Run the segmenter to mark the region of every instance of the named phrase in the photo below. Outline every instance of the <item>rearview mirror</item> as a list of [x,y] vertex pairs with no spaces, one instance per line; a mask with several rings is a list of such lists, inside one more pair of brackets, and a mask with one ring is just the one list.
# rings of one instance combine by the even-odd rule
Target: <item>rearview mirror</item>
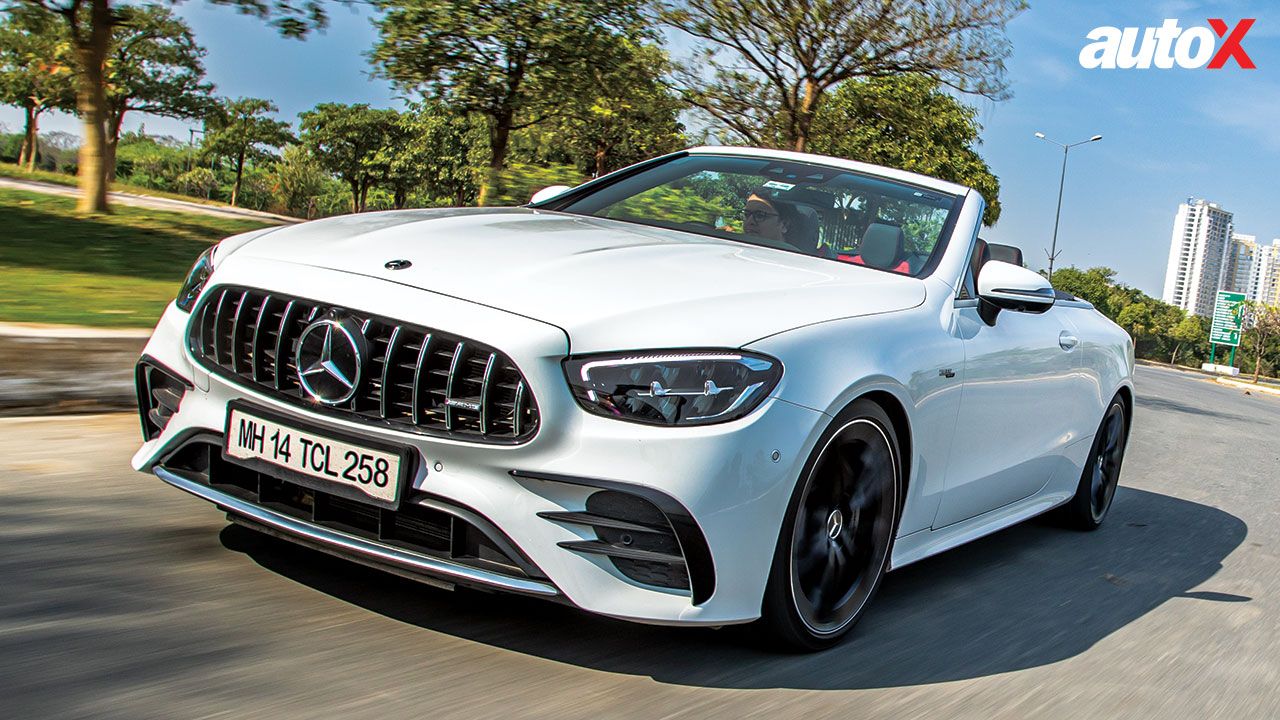
[[980,313],[987,325],[993,325],[1000,309],[1041,314],[1051,308],[1056,298],[1056,293],[1047,279],[1035,272],[1019,266],[1000,261],[991,260],[982,265],[978,277],[978,294],[980,301]]
[[530,204],[537,204],[551,199],[572,188],[566,185],[554,185],[542,189],[536,192],[530,200]]

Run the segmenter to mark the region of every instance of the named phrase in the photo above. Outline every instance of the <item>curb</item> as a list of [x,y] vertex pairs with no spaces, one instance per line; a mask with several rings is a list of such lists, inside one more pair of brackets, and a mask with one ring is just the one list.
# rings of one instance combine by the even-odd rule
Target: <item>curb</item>
[[1249,382],[1236,380],[1228,378],[1220,377],[1216,379],[1217,383],[1228,386],[1253,392],[1254,391],[1274,396],[1280,397],[1280,388],[1269,387],[1260,383],[1256,384]]
[[17,323],[0,323],[0,415],[47,415],[136,408],[133,373],[135,364],[152,331],[142,329],[109,329]]
[[1196,368],[1143,359],[1135,359],[1135,364],[1143,366],[1159,368],[1174,371],[1201,375],[1207,377],[1218,377],[1217,374],[1206,371]]

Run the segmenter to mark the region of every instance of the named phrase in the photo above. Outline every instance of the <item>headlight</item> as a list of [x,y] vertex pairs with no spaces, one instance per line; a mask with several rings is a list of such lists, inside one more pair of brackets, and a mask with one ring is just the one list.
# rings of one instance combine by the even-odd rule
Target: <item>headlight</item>
[[703,425],[729,421],[743,417],[760,405],[776,385],[782,374],[781,362],[759,354],[729,350],[641,351],[630,354],[571,358],[563,362],[568,382],[579,404],[589,412],[621,420],[658,425]]
[[216,246],[212,246],[202,253],[196,261],[184,281],[175,301],[178,308],[185,312],[190,312],[196,300],[213,270],[212,258]]

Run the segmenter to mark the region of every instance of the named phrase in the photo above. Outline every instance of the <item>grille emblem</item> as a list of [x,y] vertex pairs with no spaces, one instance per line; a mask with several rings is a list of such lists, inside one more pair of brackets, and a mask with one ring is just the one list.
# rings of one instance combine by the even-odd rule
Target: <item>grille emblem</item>
[[325,404],[336,405],[349,401],[355,394],[361,379],[364,354],[362,350],[363,334],[353,330],[354,321],[346,320],[324,319],[312,323],[304,329],[299,339],[295,360],[298,370],[300,383],[307,394]]
[[385,268],[391,270],[399,270],[407,268],[412,265],[411,261],[404,259],[396,259],[388,261],[384,265]]

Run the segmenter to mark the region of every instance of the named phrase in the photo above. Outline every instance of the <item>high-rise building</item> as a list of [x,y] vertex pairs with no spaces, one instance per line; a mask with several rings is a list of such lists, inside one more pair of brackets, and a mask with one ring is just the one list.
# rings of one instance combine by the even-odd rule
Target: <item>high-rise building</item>
[[1239,233],[1232,233],[1231,240],[1226,255],[1223,276],[1222,290],[1238,292],[1246,292],[1250,284],[1252,273],[1257,264],[1259,247],[1256,241],[1256,236]]
[[1280,238],[1274,239],[1270,245],[1259,244],[1253,235],[1233,233],[1226,258],[1221,289],[1245,294],[1248,300],[1277,304],[1277,292],[1280,288]]
[[1260,246],[1254,268],[1250,276],[1250,283],[1246,291],[1250,299],[1272,305],[1280,306],[1280,238],[1274,238],[1269,246]]
[[1163,295],[1164,301],[1182,308],[1192,314],[1211,317],[1217,291],[1223,286],[1233,227],[1233,214],[1224,210],[1217,204],[1202,199],[1188,198],[1185,203],[1180,204],[1174,222]]

